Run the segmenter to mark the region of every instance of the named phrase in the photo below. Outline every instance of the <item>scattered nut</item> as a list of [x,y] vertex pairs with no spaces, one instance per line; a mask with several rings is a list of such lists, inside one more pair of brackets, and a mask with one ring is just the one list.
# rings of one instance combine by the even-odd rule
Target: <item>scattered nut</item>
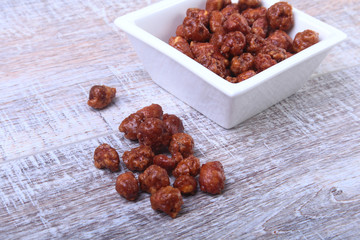
[[173,153],[180,152],[183,157],[185,158],[193,154],[194,152],[193,147],[194,149],[194,143],[193,138],[189,135],[185,133],[177,133],[173,135],[172,136],[169,148],[170,153],[175,154]]
[[144,171],[147,167],[151,165],[153,161],[154,154],[152,151],[151,147],[143,145],[140,146],[129,151],[125,151],[122,157],[125,164],[128,169],[132,171]]
[[143,113],[134,113],[130,115],[122,121],[119,127],[119,131],[124,133],[125,138],[126,138],[130,140],[137,140],[137,136],[138,130],[139,125],[144,121],[145,117]]
[[156,192],[152,194],[150,198],[151,206],[154,210],[162,211],[167,214],[173,218],[175,218],[181,209],[181,207],[183,204],[182,196],[180,190],[176,188],[174,188],[170,186],[165,186],[167,187],[163,187]]
[[96,109],[100,109],[104,108],[109,105],[116,94],[116,88],[112,88],[104,85],[100,86],[101,85],[94,85],[90,90],[89,99],[87,103],[90,106]]
[[206,192],[212,194],[220,194],[224,188],[225,186],[225,177],[224,170],[222,165],[219,161],[215,161],[213,162],[208,162],[202,165],[200,171],[199,182],[201,191]]
[[188,157],[179,162],[175,169],[172,171],[173,176],[178,177],[181,175],[189,175],[194,176],[194,177],[198,175],[200,170],[200,162],[198,158],[192,155]]
[[163,116],[163,120],[165,127],[167,131],[168,132],[172,135],[177,133],[181,133],[184,131],[184,127],[182,122],[180,118],[175,115],[171,114],[164,114]]
[[188,175],[182,175],[177,178],[176,179],[173,185],[174,187],[179,189],[183,195],[194,195],[197,191],[197,183],[196,179],[192,176]]
[[151,165],[141,174],[140,174],[138,178],[140,183],[140,186],[141,190],[149,193],[152,194],[154,193],[162,187],[170,185],[170,182],[168,174],[166,170],[156,165]]
[[139,194],[139,189],[138,180],[137,180],[132,172],[125,172],[117,177],[116,184],[116,191],[123,197],[128,200],[133,201],[137,199]]
[[159,166],[163,168],[169,172],[170,172],[175,168],[178,163],[175,158],[170,158],[167,156],[163,154],[158,154],[160,155],[156,155],[153,159],[153,164]]
[[151,147],[154,152],[154,153],[158,153],[164,150],[166,150],[169,144],[171,136],[169,132],[167,132],[166,127],[164,123],[161,119],[155,118],[147,118],[139,125],[138,130],[137,137],[141,145],[146,145]]
[[120,170],[119,163],[119,157],[117,151],[113,148],[107,144],[103,144],[101,145],[95,149],[94,156],[94,161],[95,167],[100,169],[107,168],[111,171],[115,172]]

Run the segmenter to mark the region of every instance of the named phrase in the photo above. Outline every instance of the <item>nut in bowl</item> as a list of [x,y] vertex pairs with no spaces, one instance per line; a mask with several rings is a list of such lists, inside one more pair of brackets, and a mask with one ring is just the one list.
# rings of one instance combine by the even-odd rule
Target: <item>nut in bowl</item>
[[[115,19],[115,24],[126,32],[136,51],[153,80],[160,86],[200,112],[224,128],[231,128],[296,92],[306,81],[332,48],[334,46],[345,39],[346,35],[342,32],[292,7],[294,24],[287,33],[293,40],[297,33],[310,29],[319,34],[319,42],[274,65],[239,83],[231,83],[168,44],[169,39],[174,36],[178,26],[183,22],[187,9],[192,8],[205,9],[207,0],[194,1],[190,0],[165,0]],[[264,0],[260,4],[267,9],[275,3],[275,1]]]

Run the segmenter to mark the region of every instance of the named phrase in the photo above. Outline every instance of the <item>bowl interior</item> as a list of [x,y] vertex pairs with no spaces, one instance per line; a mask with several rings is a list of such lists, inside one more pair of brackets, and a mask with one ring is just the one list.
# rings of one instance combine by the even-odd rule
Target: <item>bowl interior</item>
[[[293,67],[297,64],[325,51],[337,43],[345,39],[346,35],[340,31],[294,8],[295,25],[288,34],[293,38],[297,32],[303,31],[307,29],[311,29],[319,33],[320,38],[320,42],[260,73],[251,78],[251,81],[244,81],[237,84],[230,83],[222,79],[214,73],[204,73],[209,71],[194,61],[168,45],[168,41],[171,36],[175,36],[176,27],[182,23],[188,8],[205,8],[206,0],[195,1],[191,0],[166,0],[129,14],[119,18],[114,22],[126,32],[153,47],[171,58],[178,63],[181,64],[201,77],[220,90],[230,96],[240,94],[277,75],[284,71]],[[268,8],[277,1],[262,0],[262,5]]]

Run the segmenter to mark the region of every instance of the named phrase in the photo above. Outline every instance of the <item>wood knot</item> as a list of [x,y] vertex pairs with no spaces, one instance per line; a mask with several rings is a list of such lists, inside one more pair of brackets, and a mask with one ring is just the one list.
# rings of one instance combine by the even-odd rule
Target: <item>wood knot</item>
[[330,190],[330,192],[335,196],[340,195],[344,192],[340,189],[337,189],[336,187],[332,187]]

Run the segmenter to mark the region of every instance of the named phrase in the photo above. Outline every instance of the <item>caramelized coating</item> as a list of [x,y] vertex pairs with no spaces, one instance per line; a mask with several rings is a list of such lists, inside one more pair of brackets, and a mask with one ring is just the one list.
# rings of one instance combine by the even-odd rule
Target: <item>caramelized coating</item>
[[210,44],[214,45],[214,47],[218,50],[220,50],[221,46],[222,45],[225,34],[226,34],[225,31],[221,31],[213,33],[209,41]]
[[244,10],[248,8],[256,8],[260,6],[261,5],[261,1],[259,0],[239,0],[238,3],[238,5],[240,10]]
[[246,44],[246,40],[244,35],[243,33],[239,31],[234,31],[236,32],[231,32],[227,33],[224,37],[224,40],[220,50],[222,55],[227,56],[234,56],[242,54],[244,48]]
[[224,7],[230,4],[231,4],[231,0],[207,0],[206,2],[205,9],[209,12],[216,11],[220,11]]
[[247,71],[246,71],[242,73],[237,76],[238,82],[240,82],[245,80],[257,74],[256,73],[254,70],[249,70]]
[[168,172],[170,173],[176,166],[178,163],[176,158],[170,158],[163,154],[158,154],[160,155],[156,155],[153,159],[153,164],[159,166],[163,168]]
[[119,171],[120,170],[119,161],[120,163],[119,156],[116,150],[109,145],[107,144],[102,144],[95,149],[94,156],[94,163],[95,167],[101,169],[106,168],[113,172]]
[[317,32],[310,30],[305,30],[305,31],[297,33],[295,36],[293,44],[293,48],[296,53],[301,51],[319,42],[319,35]]
[[176,33],[175,31],[176,36],[179,36],[185,38],[183,26],[181,23],[176,29]]
[[140,124],[144,121],[145,117],[143,113],[134,113],[130,115],[122,121],[119,127],[119,131],[124,133],[125,138],[129,139],[130,140],[137,140],[137,131]]
[[267,36],[268,32],[268,22],[266,18],[259,18],[252,24],[251,33],[258,35],[263,38],[265,38]]
[[211,56],[214,54],[216,49],[214,45],[210,43],[192,42],[191,41],[190,46],[191,50],[195,57],[196,58],[197,58],[204,55]]
[[167,132],[168,132],[172,135],[176,133],[180,133],[184,131],[184,127],[182,122],[180,118],[175,115],[171,114],[164,114],[163,117],[163,122],[165,126]]
[[226,61],[224,60],[220,60],[208,55],[202,55],[195,59],[198,63],[199,63],[213,72],[221,77],[225,77],[226,75]]
[[235,75],[239,75],[240,73],[245,72],[253,68],[254,58],[252,54],[250,53],[243,53],[242,55],[233,57],[231,62],[231,66],[230,68],[231,72]]
[[112,88],[104,85],[95,85],[90,89],[89,98],[87,104],[92,107],[96,109],[102,109],[109,105],[116,94],[116,88]]
[[245,17],[239,13],[236,12],[229,16],[227,20],[224,22],[223,26],[225,30],[225,31],[229,32],[238,31],[243,32],[241,33],[246,34],[250,32],[250,27]]
[[211,32],[215,33],[216,32],[222,32],[224,31],[223,24],[225,22],[225,18],[223,14],[219,11],[212,11],[210,15],[209,27],[211,31]]
[[224,15],[225,19],[228,19],[232,14],[240,12],[239,11],[239,9],[237,4],[230,4],[228,5],[221,10],[221,13]]
[[243,11],[242,14],[248,22],[248,23],[251,27],[255,21],[260,18],[262,18],[266,19],[266,17],[267,9],[264,7],[260,7],[256,8],[249,8]]
[[197,19],[203,24],[207,27],[208,27],[209,23],[210,13],[207,11],[202,9],[196,8],[189,8],[188,10],[187,8],[186,16],[191,18],[195,18]]
[[170,182],[168,174],[166,170],[156,165],[150,165],[144,172],[140,174],[138,178],[140,183],[140,187],[142,191],[147,192],[151,194],[155,193],[158,190],[163,187],[170,185]]
[[132,172],[125,172],[117,177],[115,190],[121,195],[121,196],[130,201],[133,201],[137,199],[139,195],[139,187],[138,180],[137,180]]
[[223,77],[226,75],[226,68],[228,64],[228,60],[220,54],[214,45],[210,43],[203,43],[191,42],[190,47],[195,56],[195,60],[204,66],[220,76]]
[[192,41],[203,42],[208,41],[210,38],[210,33],[206,26],[197,18],[189,17],[185,17],[184,21],[183,22],[183,32],[186,40]]
[[122,157],[123,160],[127,168],[132,171],[144,171],[147,167],[151,165],[153,161],[154,154],[152,151],[151,147],[143,145],[140,146],[135,148],[134,148],[129,151],[125,151]]
[[207,0],[206,3],[205,8],[208,12],[217,11],[221,10],[223,7],[224,1],[222,0]]
[[254,63],[255,69],[259,72],[260,72],[267,69],[268,68],[276,64],[277,62],[277,61],[273,59],[270,55],[261,53],[260,53],[256,55],[254,59]]
[[155,118],[162,119],[163,113],[162,107],[158,104],[152,104],[150,105],[145,107],[137,111],[136,113],[141,114],[143,114],[145,118]]
[[192,176],[188,175],[182,175],[175,179],[173,186],[179,189],[182,195],[194,195],[197,191],[197,183],[196,179]]
[[170,143],[169,150],[172,155],[179,152],[185,159],[194,153],[194,143],[193,138],[189,135],[185,133],[177,133],[173,135],[172,136],[171,141]]
[[169,215],[170,217],[175,218],[181,209],[183,202],[181,193],[179,189],[171,187],[172,186],[167,186],[162,188],[150,196],[151,207],[155,210],[161,211]]
[[195,58],[194,57],[190,49],[189,43],[182,37],[178,36],[174,37],[171,37],[169,40],[169,45],[175,48],[186,55],[191,58]]
[[175,169],[172,171],[173,176],[178,177],[181,175],[189,175],[194,176],[194,177],[198,175],[200,170],[200,160],[196,157],[192,155],[188,157],[179,162]]
[[239,82],[237,78],[237,77],[228,76],[224,79],[227,81],[231,83],[238,83]]
[[290,36],[285,32],[281,30],[277,30],[270,34],[266,40],[266,42],[276,46],[284,49],[287,51],[292,51],[292,48],[293,42]]
[[173,158],[176,163],[176,165],[181,161],[184,159],[181,153],[180,152],[176,152],[172,154],[172,160]]
[[157,118],[147,118],[140,125],[139,124],[137,137],[141,145],[146,145],[151,147],[154,153],[157,153],[162,151],[166,149],[169,144],[170,138],[171,136],[169,132],[167,132],[166,127],[163,121]]
[[246,39],[247,45],[246,50],[251,53],[255,53],[259,52],[265,43],[265,39],[258,35],[254,34],[248,34],[247,36],[246,34]]
[[270,27],[273,29],[279,29],[284,31],[288,31],[289,30],[293,27],[294,23],[294,18],[292,10],[292,6],[289,3],[285,2],[278,2],[273,5],[268,9],[267,14],[267,18],[269,22]]
[[223,5],[224,8],[229,5],[232,4],[232,0],[223,0],[224,4]]
[[275,61],[279,62],[283,60],[286,59],[286,50],[271,44],[265,44],[260,51],[260,53],[262,53],[270,55],[272,59],[277,60]]
[[199,183],[201,191],[206,192],[212,194],[220,194],[224,188],[225,186],[225,181],[226,179],[224,171],[222,164],[218,161],[214,161],[212,162],[208,162],[202,165],[200,170]]
[[230,77],[232,76],[227,77],[226,80],[232,83],[238,83],[247,79],[257,74],[256,73],[254,70],[249,70],[247,71],[246,71],[242,73],[241,73],[235,77]]
[[226,58],[218,51],[217,51],[211,56],[214,58],[220,61],[227,67],[231,66],[230,65],[230,61]]
[[[181,51],[186,53],[196,61],[216,74],[232,83],[237,83],[245,80],[302,50],[311,45],[319,41],[319,36],[316,32],[299,33],[296,44],[286,32],[292,28],[294,24],[294,17],[291,4],[284,2],[277,2],[268,8],[261,6],[261,0],[238,0],[238,3],[234,3],[230,0],[206,0],[206,10],[195,8],[189,8],[182,24],[177,27],[176,34],[179,38],[182,37],[181,42],[184,46]],[[187,44],[190,43],[190,52]]]
[[286,58],[289,58],[294,55],[294,54],[290,52],[286,52]]

